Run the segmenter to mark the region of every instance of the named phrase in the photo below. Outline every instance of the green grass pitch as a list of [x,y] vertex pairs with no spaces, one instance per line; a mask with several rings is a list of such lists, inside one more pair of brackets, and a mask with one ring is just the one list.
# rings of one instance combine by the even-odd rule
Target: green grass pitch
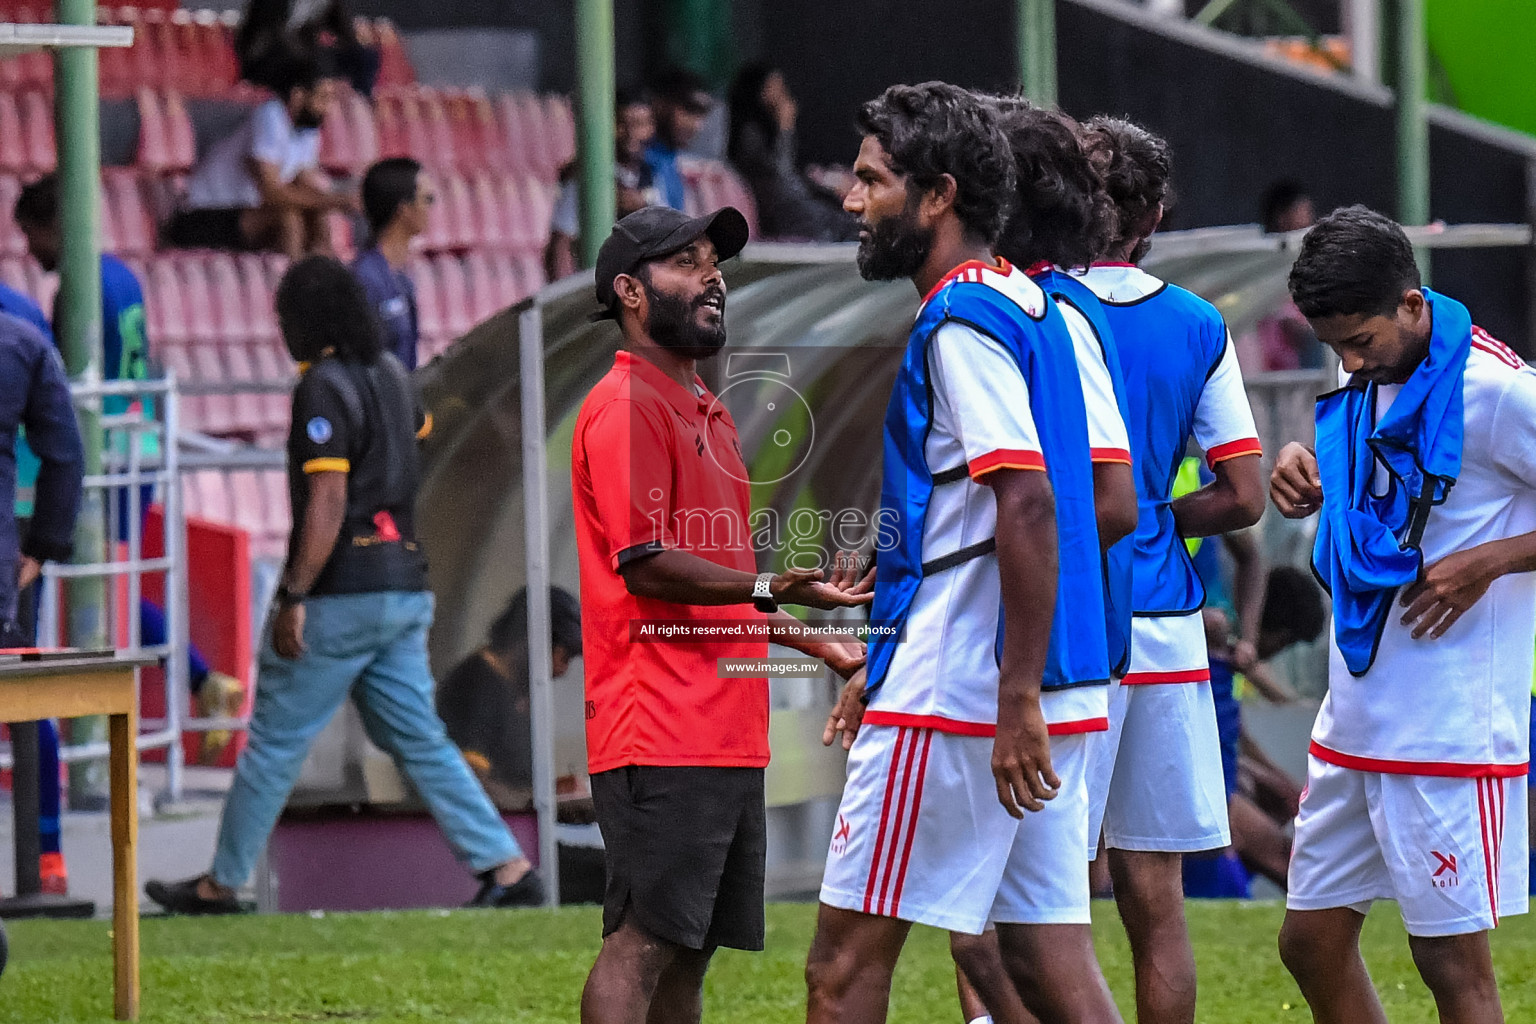
[[[554,911],[472,911],[202,919],[147,919],[142,923],[144,1024],[286,1024],[290,1022],[575,1022],[580,989],[596,950],[600,916],[595,907]],[[1282,908],[1266,903],[1197,902],[1188,908],[1200,974],[1200,1023],[1307,1022],[1311,1018],[1274,952]],[[105,922],[12,922],[10,964],[0,982],[0,1023],[69,1024],[110,1021],[110,933]],[[770,905],[766,953],[721,952],[707,983],[705,1019],[713,1024],[790,1024],[804,1019],[803,963],[814,920],[814,905]],[[890,1020],[915,1024],[961,1024],[944,935],[916,928],[897,971]],[[1373,911],[1366,930],[1366,956],[1393,1024],[1429,1024],[1435,1020],[1432,1002],[1414,972],[1395,906],[1383,905]],[[1508,921],[1493,937],[1508,1021],[1536,1021],[1536,924],[1524,917]],[[1130,1009],[1130,966],[1125,940],[1111,905],[1097,904],[1094,913],[1101,963],[1124,1011]]]

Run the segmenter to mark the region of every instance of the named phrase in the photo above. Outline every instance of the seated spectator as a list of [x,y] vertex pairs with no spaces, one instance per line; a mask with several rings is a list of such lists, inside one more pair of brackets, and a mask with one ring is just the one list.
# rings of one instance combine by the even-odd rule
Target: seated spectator
[[[532,786],[531,715],[528,675],[527,590],[519,589],[492,625],[485,645],[461,661],[438,686],[436,706],[448,732],[497,804],[504,807],[526,807]],[[550,588],[551,649],[551,678],[564,677],[572,660],[582,653],[580,612],[576,598],[559,587]]]
[[[1283,305],[1274,312],[1259,321],[1254,331],[1263,369],[1273,371],[1320,368],[1323,364],[1323,347],[1307,322],[1287,295]],[[1296,181],[1282,180],[1275,183],[1266,191],[1261,207],[1262,227],[1267,234],[1289,233],[1309,228],[1316,220],[1314,202],[1303,186]]]
[[324,218],[330,211],[355,212],[358,204],[353,194],[337,189],[319,167],[320,127],[335,97],[336,82],[322,76],[320,64],[313,56],[288,55],[271,73],[276,96],[257,107],[235,132],[216,143],[191,174],[183,207],[167,228],[171,243],[185,247],[246,250],[275,249],[294,259],[306,253],[328,254],[331,248]]
[[843,210],[841,199],[812,182],[798,166],[795,128],[798,109],[781,72],[764,64],[751,64],[740,71],[730,91],[730,129],[727,156],[751,189],[757,206],[763,236],[827,242],[855,240],[858,236],[854,218]]
[[690,146],[697,137],[714,103],[703,79],[695,73],[675,68],[653,82],[650,91],[656,123],[656,136],[645,149],[645,160],[651,169],[665,205],[683,211],[686,201],[685,185],[678,163],[679,154]]
[[[620,89],[615,104],[615,177],[617,218],[621,218],[646,206],[666,204],[646,157],[647,148],[657,132],[653,110],[641,92]],[[551,236],[545,252],[546,273],[552,282],[577,271],[576,244],[580,229],[580,201],[577,168],[572,163],[562,170],[561,189],[551,216]]]
[[416,160],[404,157],[381,160],[367,170],[361,186],[361,202],[372,238],[372,246],[358,256],[351,267],[376,312],[385,335],[386,345],[409,371],[417,368],[419,335],[417,301],[414,284],[406,269],[411,257],[411,241],[427,230],[429,210],[436,200],[435,183]]
[[345,0],[251,0],[235,33],[234,46],[242,80],[282,93],[274,83],[286,58],[292,54],[313,54],[329,62],[358,93],[370,97],[381,67],[381,56],[378,47],[362,45],[357,36],[353,17]]

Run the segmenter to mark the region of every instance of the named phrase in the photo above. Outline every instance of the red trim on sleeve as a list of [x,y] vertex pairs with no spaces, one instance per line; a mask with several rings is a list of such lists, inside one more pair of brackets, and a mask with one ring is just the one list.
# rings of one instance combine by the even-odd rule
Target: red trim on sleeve
[[1109,731],[1109,721],[1107,717],[1096,718],[1048,724],[1048,734],[1052,736],[1060,736]]
[[1110,448],[1091,448],[1091,458],[1094,463],[1118,463],[1128,465],[1132,465],[1131,453],[1127,450]]
[[1046,467],[1042,453],[1038,451],[999,449],[969,461],[967,468],[970,476],[974,481],[987,473],[999,469],[1011,469],[1044,471]]
[[888,711],[868,711],[863,718],[863,724],[927,729],[954,734],[985,737],[995,736],[996,730],[995,724],[949,719],[941,716],[921,715]]
[[1451,762],[1429,762],[1382,759],[1351,755],[1332,750],[1314,740],[1309,743],[1309,754],[1333,765],[1353,770],[1379,773],[1462,778],[1511,778],[1527,775],[1528,762],[1513,765],[1497,764],[1478,764]]
[[1155,671],[1135,672],[1128,673],[1121,681],[1122,685],[1174,684],[1208,682],[1210,678],[1209,668],[1177,671],[1159,672]]
[[1263,455],[1261,442],[1256,438],[1245,438],[1217,445],[1206,451],[1207,466],[1213,467],[1220,462],[1247,455]]
[[1138,265],[1134,263],[1122,261],[1095,261],[1091,266],[1095,268],[1104,267],[1114,267],[1135,269]]
[[1054,269],[1050,261],[1045,260],[1041,260],[1023,271],[1027,276],[1034,277],[1049,272]]

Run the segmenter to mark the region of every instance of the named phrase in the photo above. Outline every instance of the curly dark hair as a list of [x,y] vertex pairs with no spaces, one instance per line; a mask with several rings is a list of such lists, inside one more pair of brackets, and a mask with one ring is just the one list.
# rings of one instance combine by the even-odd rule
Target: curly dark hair
[[313,362],[329,352],[340,359],[367,365],[377,361],[383,349],[382,336],[374,311],[358,281],[346,266],[333,257],[316,255],[303,258],[290,267],[279,282],[275,298],[276,313],[287,348],[297,362]]
[[[1102,177],[1106,191],[1118,210],[1118,230],[1111,246],[1120,249],[1139,239],[1146,239],[1154,229],[1159,205],[1171,202],[1172,161],[1170,148],[1165,140],[1129,120],[1099,115],[1083,125],[1083,139],[1090,158]],[[1144,256],[1148,246],[1144,241],[1132,258]]]
[[1107,250],[1119,231],[1118,213],[1078,134],[1079,126],[1065,114],[1035,107],[1020,96],[990,97],[1000,116],[1000,121],[1016,162],[1017,204],[995,247],[999,255],[1024,268],[1043,261],[1067,267],[1086,267]]
[[1311,643],[1322,633],[1327,621],[1327,613],[1322,598],[1322,590],[1311,574],[1293,566],[1281,565],[1272,569],[1267,579],[1265,602],[1261,618],[1261,631],[1283,631],[1302,643]]
[[953,177],[957,186],[954,209],[968,235],[988,245],[996,241],[1012,207],[1015,182],[1012,157],[993,108],[968,91],[948,83],[930,82],[917,85],[895,85],[862,106],[855,122],[862,135],[875,137],[888,155],[892,170],[907,177],[908,196],[912,198],[938,185],[945,173]]
[[1294,302],[1303,315],[1310,318],[1338,315],[1390,315],[1397,309],[1406,291],[1421,287],[1421,279],[1410,242],[1397,222],[1364,206],[1354,205],[1335,210],[1307,231],[1287,282]]

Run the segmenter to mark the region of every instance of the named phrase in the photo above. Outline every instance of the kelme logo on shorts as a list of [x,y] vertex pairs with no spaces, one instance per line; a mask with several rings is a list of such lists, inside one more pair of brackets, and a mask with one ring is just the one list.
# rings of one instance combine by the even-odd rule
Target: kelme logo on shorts
[[839,856],[845,852],[850,838],[851,830],[850,823],[839,813],[837,821],[837,827],[834,833],[831,844],[831,853]]
[[1459,885],[1457,858],[1455,854],[1444,854],[1438,851],[1432,850],[1431,854],[1435,861],[1435,869],[1432,876],[1432,884],[1438,888],[1446,888]]
[[317,416],[309,420],[306,426],[306,434],[310,441],[316,444],[323,444],[329,441],[333,435],[333,427],[327,418]]

